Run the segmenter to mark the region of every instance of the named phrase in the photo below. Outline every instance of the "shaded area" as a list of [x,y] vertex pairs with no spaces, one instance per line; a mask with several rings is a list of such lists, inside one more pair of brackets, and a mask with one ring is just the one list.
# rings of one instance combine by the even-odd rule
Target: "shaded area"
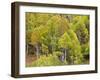
[[30,54],[28,55],[27,53],[26,58],[26,66],[31,66],[32,62],[36,60],[36,55]]

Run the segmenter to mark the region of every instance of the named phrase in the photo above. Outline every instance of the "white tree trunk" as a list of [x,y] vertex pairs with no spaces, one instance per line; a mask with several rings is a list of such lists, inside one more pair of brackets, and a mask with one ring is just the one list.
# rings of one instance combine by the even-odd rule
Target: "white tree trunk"
[[66,52],[66,48],[65,51],[65,60],[66,62],[66,57],[67,53]]
[[39,48],[37,44],[36,46],[36,54],[37,60],[39,57]]

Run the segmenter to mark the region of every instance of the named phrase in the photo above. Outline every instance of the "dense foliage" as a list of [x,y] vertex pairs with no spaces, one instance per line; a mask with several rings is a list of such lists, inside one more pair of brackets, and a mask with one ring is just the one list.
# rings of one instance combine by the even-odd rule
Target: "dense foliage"
[[33,61],[31,66],[52,66],[61,65],[78,64],[84,64],[89,63],[89,16],[85,15],[77,15],[53,14],[33,13],[27,12],[26,15],[26,52],[28,55],[31,54],[36,55],[37,59],[34,61]]

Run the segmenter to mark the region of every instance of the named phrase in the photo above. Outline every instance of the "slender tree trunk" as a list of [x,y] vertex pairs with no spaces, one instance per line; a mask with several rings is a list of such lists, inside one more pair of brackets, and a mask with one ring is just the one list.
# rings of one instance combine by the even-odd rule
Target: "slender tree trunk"
[[71,63],[72,64],[74,64],[74,56]]
[[26,53],[29,54],[28,51],[28,43],[26,46]]
[[65,59],[66,62],[66,57],[67,53],[66,52],[66,48],[65,50],[65,55],[64,53]]
[[65,58],[64,60],[64,53],[61,57],[62,62],[64,62]]
[[54,51],[55,53],[55,48],[53,44],[52,47],[52,55],[53,53]]
[[37,43],[36,45],[36,54],[37,60],[39,57],[39,47]]
[[53,54],[52,53],[52,46],[50,45],[48,45],[49,53]]

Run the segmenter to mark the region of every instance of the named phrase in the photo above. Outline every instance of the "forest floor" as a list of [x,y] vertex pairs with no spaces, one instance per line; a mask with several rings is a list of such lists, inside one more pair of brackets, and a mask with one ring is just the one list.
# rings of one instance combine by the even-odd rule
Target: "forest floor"
[[26,57],[26,67],[31,65],[33,61],[37,60],[36,59],[36,56],[32,54],[27,54]]

